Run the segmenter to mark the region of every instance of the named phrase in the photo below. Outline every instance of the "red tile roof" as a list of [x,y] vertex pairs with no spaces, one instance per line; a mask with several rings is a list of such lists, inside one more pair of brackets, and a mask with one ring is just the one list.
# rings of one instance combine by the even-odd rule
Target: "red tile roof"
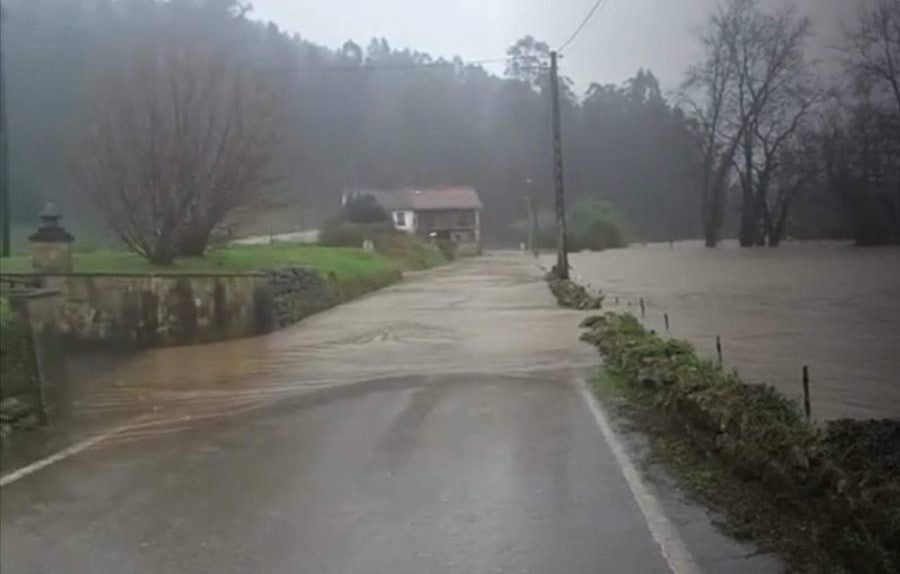
[[392,190],[376,190],[368,189],[358,190],[360,195],[368,194],[373,196],[382,208],[389,211],[394,210],[412,210],[417,211],[455,209],[482,209],[482,204],[476,191],[470,187],[442,187],[440,188],[408,188]]

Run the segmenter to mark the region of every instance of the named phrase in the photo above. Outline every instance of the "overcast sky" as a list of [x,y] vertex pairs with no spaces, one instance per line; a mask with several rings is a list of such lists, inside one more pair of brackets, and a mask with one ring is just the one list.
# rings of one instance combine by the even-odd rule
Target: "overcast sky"
[[[276,22],[280,27],[315,42],[336,48],[349,38],[364,46],[371,37],[384,37],[396,48],[410,47],[437,56],[451,57],[457,55],[468,60],[503,58],[507,47],[526,34],[531,34],[556,48],[571,34],[593,4],[593,0],[253,0],[255,17]],[[703,22],[716,0],[606,0],[584,31],[566,52],[563,71],[575,80],[580,90],[593,81],[618,83],[631,76],[640,67],[650,68],[661,80],[666,90],[676,87],[684,70],[699,54],[693,31]],[[841,21],[851,19],[861,0],[767,0],[767,4],[791,3],[813,19],[816,32],[813,51],[819,59],[839,38]],[[499,73],[503,64],[484,66]]]

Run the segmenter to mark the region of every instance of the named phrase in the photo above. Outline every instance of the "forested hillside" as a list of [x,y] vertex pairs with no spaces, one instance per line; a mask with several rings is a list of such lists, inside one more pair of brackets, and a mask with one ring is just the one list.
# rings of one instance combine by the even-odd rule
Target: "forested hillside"
[[[550,46],[528,35],[507,50],[505,74],[491,74],[477,63],[438,59],[410,49],[397,49],[384,37],[331,50],[256,19],[248,3],[233,0],[4,0],[3,26],[13,218],[26,227],[48,199],[61,204],[69,219],[99,222],[82,196],[75,194],[71,166],[93,151],[83,139],[97,110],[119,94],[114,77],[151,44],[203,46],[240,64],[275,96],[266,110],[276,128],[271,160],[266,162],[266,192],[233,211],[256,232],[317,225],[335,209],[342,190],[358,186],[421,186],[459,184],[476,186],[485,204],[484,233],[491,243],[517,244],[522,238],[513,223],[526,218],[525,197],[533,194],[538,212],[552,208],[550,108],[546,67]],[[562,77],[562,126],[567,194],[573,206],[584,200],[608,200],[629,223],[632,239],[649,241],[701,237],[706,227],[707,242],[740,235],[744,245],[775,244],[784,236],[855,238],[862,243],[890,242],[900,237],[900,198],[897,194],[896,67],[884,68],[900,55],[895,29],[877,24],[900,19],[892,2],[878,0],[879,11],[862,14],[860,23],[848,27],[847,47],[834,58],[845,63],[846,77],[829,82],[813,81],[813,70],[804,60],[805,39],[814,32],[799,13],[767,13],[755,0],[731,0],[713,14],[698,40],[707,50],[676,94],[664,94],[651,70],[639,70],[620,85],[591,85],[580,94]],[[767,82],[765,74],[791,81],[759,84],[779,86],[758,96],[752,82]],[[740,102],[755,93],[760,102],[741,112]],[[735,59],[741,50],[760,57],[744,64]],[[765,54],[787,54],[790,59],[766,60]]]
[[[279,89],[278,156],[273,168],[274,182],[256,218],[285,208],[314,220],[333,209],[344,187],[455,184],[474,184],[486,203],[485,230],[491,239],[514,241],[511,223],[525,216],[524,197],[530,192],[545,209],[552,203],[548,98],[542,84],[543,70],[519,66],[506,77],[493,76],[476,64],[432,59],[428,54],[392,48],[388,39],[373,39],[362,47],[349,41],[342,49],[333,51],[254,20],[252,12],[242,13],[234,1],[157,3],[149,0],[5,0],[3,39],[6,63],[11,147],[11,177],[14,219],[30,221],[48,199],[89,216],[82,203],[73,196],[67,169],[73,154],[86,152],[74,144],[86,113],[106,85],[107,72],[140,48],[144,39],[161,32],[215,35]],[[699,226],[691,145],[684,117],[664,99],[652,72],[636,71],[636,77],[621,86],[591,86],[586,95],[565,92],[563,104],[567,176],[571,198],[607,198],[622,209],[643,238],[662,239],[697,235]],[[534,55],[534,63],[544,61],[548,48],[527,38],[517,46],[517,55]]]

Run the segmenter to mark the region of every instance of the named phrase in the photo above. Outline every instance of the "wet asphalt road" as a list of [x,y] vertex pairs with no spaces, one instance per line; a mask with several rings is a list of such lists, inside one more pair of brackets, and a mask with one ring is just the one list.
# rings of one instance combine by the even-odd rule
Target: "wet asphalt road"
[[[155,351],[116,371],[123,395],[140,392],[152,418],[129,431],[117,431],[93,447],[3,487],[0,496],[0,569],[4,573],[153,573],[186,572],[358,573],[493,572],[569,573],[670,571],[612,454],[574,382],[598,361],[593,350],[577,342],[579,314],[556,309],[534,265],[518,256],[503,255],[464,262],[413,279],[270,336],[218,345]],[[170,365],[167,378],[147,366]],[[234,369],[213,368],[217,355]],[[172,393],[177,386],[184,393],[176,408]]]

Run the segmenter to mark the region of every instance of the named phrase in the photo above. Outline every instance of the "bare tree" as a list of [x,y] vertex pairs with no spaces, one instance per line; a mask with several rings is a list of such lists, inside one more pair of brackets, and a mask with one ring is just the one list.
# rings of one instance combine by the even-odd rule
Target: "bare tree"
[[817,98],[808,87],[810,80],[803,59],[803,45],[809,34],[809,19],[797,17],[792,10],[784,10],[769,14],[759,8],[757,0],[732,0],[715,11],[701,37],[706,53],[705,61],[689,70],[685,88],[698,129],[703,166],[703,203],[707,245],[714,246],[720,238],[726,191],[734,174],[742,190],[740,244],[747,246],[763,243],[767,228],[769,187],[776,174],[781,149],[799,128]]
[[273,96],[264,78],[256,78],[232,56],[195,42],[174,43],[159,42],[145,48],[119,71],[111,74],[100,86],[89,124],[73,162],[79,188],[90,197],[125,245],[155,263],[171,263],[177,255],[201,255],[205,249],[212,231],[233,209],[253,204],[268,181],[267,168],[274,148]]
[[759,177],[765,184],[758,197],[762,210],[764,238],[769,246],[777,247],[786,235],[790,212],[798,196],[808,192],[815,187],[824,170],[819,147],[811,128],[797,129],[780,143],[780,150],[771,155],[771,145],[765,153],[768,159],[764,161],[770,168],[767,175]]
[[827,129],[824,148],[829,185],[844,204],[858,244],[880,244],[900,241],[900,3],[890,0],[875,0],[869,6],[860,10],[855,27],[846,31],[846,40],[842,49],[845,71],[849,84],[842,101],[835,109]]
[[763,245],[768,231],[772,230],[768,201],[770,186],[777,173],[782,148],[803,125],[804,120],[819,96],[811,89],[811,80],[805,65],[803,49],[810,30],[808,18],[798,18],[790,8],[769,15],[758,10],[755,2],[745,2],[749,8],[733,21],[735,27],[728,38],[737,71],[732,97],[736,100],[737,120],[742,132],[739,161],[734,161],[742,191],[741,218],[739,237],[742,246]]
[[731,165],[744,130],[739,125],[737,132],[729,130],[729,118],[734,115],[733,104],[730,95],[737,71],[729,43],[729,34],[733,26],[730,22],[746,9],[743,2],[733,2],[728,8],[719,7],[711,17],[700,37],[705,51],[705,61],[688,69],[682,96],[691,111],[701,156],[702,169],[701,210],[706,247],[714,247],[720,242]]
[[900,115],[900,4],[895,0],[875,0],[874,6],[859,10],[857,29],[846,32],[847,40],[843,50],[846,57],[845,64],[858,81],[866,82],[883,93],[885,98],[891,101],[896,113]]
[[742,213],[741,243],[745,246],[768,244],[775,247],[779,244],[786,230],[787,218],[792,196],[817,174],[816,164],[805,160],[809,159],[807,140],[800,135],[813,121],[816,109],[822,100],[822,93],[805,84],[799,75],[794,78],[796,84],[774,95],[755,120],[750,122],[752,129],[742,143],[745,164],[734,162],[744,194]]

